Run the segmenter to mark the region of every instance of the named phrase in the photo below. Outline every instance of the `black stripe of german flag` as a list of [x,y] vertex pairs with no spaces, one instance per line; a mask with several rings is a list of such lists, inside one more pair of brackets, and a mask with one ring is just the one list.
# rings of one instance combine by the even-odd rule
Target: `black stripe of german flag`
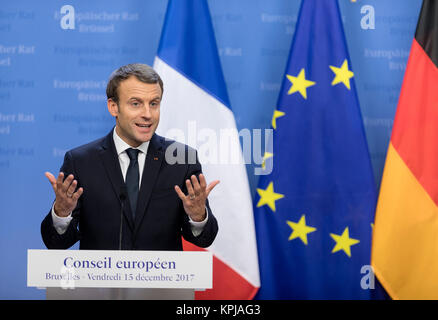
[[421,10],[420,15],[417,26],[415,37],[416,40],[424,50],[436,66],[438,67],[438,1],[434,0],[424,0]]

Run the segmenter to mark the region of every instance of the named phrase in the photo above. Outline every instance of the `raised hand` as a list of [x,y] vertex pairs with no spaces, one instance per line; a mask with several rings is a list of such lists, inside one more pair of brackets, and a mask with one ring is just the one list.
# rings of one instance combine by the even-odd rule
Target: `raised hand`
[[51,184],[56,196],[55,205],[54,209],[56,214],[61,217],[65,217],[69,215],[77,205],[77,201],[84,191],[82,187],[76,190],[77,186],[77,182],[71,173],[67,178],[64,179],[64,173],[60,172],[57,179],[55,179],[54,175],[49,172],[45,172],[45,175],[48,179]]
[[195,175],[192,175],[191,178],[186,180],[186,186],[188,191],[188,195],[185,195],[182,191],[179,186],[175,186],[175,190],[182,201],[185,211],[193,221],[203,221],[206,216],[206,211],[205,206],[207,197],[212,190],[220,181],[216,180],[211,183],[207,186],[205,178],[203,174],[199,174],[199,182]]

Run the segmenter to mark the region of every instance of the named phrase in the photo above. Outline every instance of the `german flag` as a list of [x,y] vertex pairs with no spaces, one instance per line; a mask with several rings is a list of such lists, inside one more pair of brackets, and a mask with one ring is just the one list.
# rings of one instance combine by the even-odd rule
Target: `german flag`
[[390,144],[388,150],[378,203],[373,234],[372,257],[372,265],[379,280],[393,299],[438,299],[438,68],[438,0],[424,0],[410,54],[396,112]]

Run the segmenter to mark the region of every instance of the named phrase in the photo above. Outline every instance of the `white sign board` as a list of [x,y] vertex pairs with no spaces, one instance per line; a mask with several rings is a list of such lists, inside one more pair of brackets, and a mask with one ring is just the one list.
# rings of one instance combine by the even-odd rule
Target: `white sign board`
[[207,289],[212,288],[212,254],[208,252],[156,251],[116,251],[94,250],[28,250],[27,286],[32,287],[50,287],[73,288],[79,287],[100,288],[168,288]]

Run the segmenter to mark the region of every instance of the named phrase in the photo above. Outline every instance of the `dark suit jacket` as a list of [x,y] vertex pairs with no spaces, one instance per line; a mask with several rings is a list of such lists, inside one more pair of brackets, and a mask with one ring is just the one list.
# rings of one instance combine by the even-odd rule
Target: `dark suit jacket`
[[[197,159],[195,151],[187,146],[169,141],[155,134],[152,138],[148,147],[134,221],[127,198],[124,205],[122,250],[182,250],[182,236],[188,241],[200,247],[206,247],[211,245],[218,231],[217,222],[206,201],[208,221],[200,235],[195,237],[192,233],[188,217],[173,187],[177,184],[186,193],[185,181],[193,174],[198,176],[201,172],[201,166]],[[115,250],[119,249],[119,238],[121,203],[120,195],[124,182],[111,131],[107,136],[95,141],[67,152],[61,170],[66,175],[73,174],[79,186],[84,188],[84,192],[79,199],[78,204],[72,214],[73,218],[65,234],[59,235],[53,226],[51,212],[46,216],[41,225],[42,238],[48,249],[67,249],[80,240],[80,249]],[[190,153],[196,161],[172,164],[167,163],[165,156],[167,147],[170,152],[177,150],[186,152],[185,160],[190,160]]]

